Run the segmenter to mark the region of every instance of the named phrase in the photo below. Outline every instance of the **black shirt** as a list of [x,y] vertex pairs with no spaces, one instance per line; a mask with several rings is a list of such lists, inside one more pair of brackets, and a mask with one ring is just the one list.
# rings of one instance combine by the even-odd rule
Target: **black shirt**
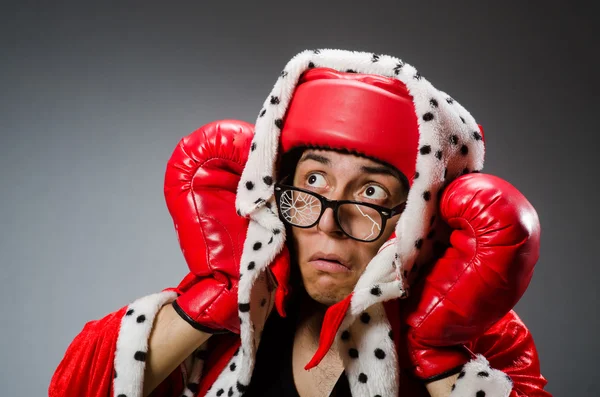
[[[256,362],[250,385],[243,397],[300,397],[295,386],[293,375],[292,358],[296,319],[294,315],[299,311],[294,307],[287,307],[286,312],[288,317],[282,318],[275,309],[266,322],[256,356]],[[343,371],[329,397],[351,397],[347,378]]]

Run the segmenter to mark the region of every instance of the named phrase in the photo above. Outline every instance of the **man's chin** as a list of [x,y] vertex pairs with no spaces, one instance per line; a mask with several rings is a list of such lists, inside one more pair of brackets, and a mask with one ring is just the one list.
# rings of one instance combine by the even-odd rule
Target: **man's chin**
[[306,288],[308,295],[316,302],[328,307],[333,305],[341,301],[347,297],[351,291],[347,292],[343,290],[330,288],[325,288],[313,286],[312,288]]

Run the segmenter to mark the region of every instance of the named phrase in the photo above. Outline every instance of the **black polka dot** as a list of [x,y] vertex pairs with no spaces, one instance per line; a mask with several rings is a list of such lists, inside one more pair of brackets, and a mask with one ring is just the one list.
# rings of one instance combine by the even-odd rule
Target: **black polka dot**
[[393,332],[391,329],[388,333],[389,338],[393,340]]
[[266,298],[263,298],[261,301],[260,306],[263,307],[265,306],[267,302]]
[[270,101],[270,103],[276,105],[274,104],[279,104],[280,102],[280,101],[279,97],[275,96],[271,96]]
[[472,133],[474,139],[478,141],[482,139],[482,138],[481,134],[478,131],[474,131],[473,134]]
[[240,303],[239,306],[239,311],[242,312],[249,312],[250,308],[250,304],[248,303]]
[[457,379],[460,379],[465,376],[465,371],[461,371],[459,374]]
[[378,395],[373,396],[375,397],[382,397],[382,396],[378,394]]
[[260,242],[255,242],[253,246],[253,250],[256,251],[260,250],[262,247],[262,243]]
[[421,72],[418,72],[412,77],[418,80],[420,80],[422,77],[420,73]]
[[375,358],[376,356],[379,359],[384,359],[386,356],[385,352],[382,349],[378,348],[374,351]]
[[253,142],[251,145],[251,151],[254,151],[255,150],[257,146],[256,142]]
[[124,394],[119,394],[118,397],[128,397]]
[[449,97],[447,99],[446,97],[446,101],[448,104],[452,104],[454,102],[453,98]]
[[361,322],[365,323],[365,324],[369,323],[370,319],[370,315],[366,312],[363,312],[360,317]]
[[475,396],[478,397],[485,397],[486,395],[486,393],[482,390],[481,390],[477,392]]
[[228,397],[234,396],[233,395],[233,389],[231,386],[228,392]]
[[453,384],[451,388],[451,391],[454,391],[456,387],[456,384]]
[[489,373],[486,371],[481,371],[479,372],[478,372],[477,376],[482,377],[489,377]]
[[242,384],[238,381],[236,385],[237,390],[241,393],[243,393],[247,390],[247,386]]
[[274,235],[277,235],[281,233],[281,230],[279,229],[273,229],[273,231],[272,231]]
[[423,115],[423,120],[426,121],[430,121],[434,119],[434,115],[430,112],[428,112]]
[[352,69],[348,69],[347,68],[346,73],[356,73],[356,71]]
[[248,264],[247,269],[249,270],[253,270],[255,267],[255,263],[256,262],[252,261]]
[[440,150],[438,150],[435,155],[435,157],[439,160],[443,159],[442,158],[442,151]]
[[273,178],[270,176],[266,176],[263,178],[263,182],[267,185],[269,186],[273,184]]
[[229,367],[231,371],[235,371],[236,367],[236,364],[234,363],[232,363]]
[[135,360],[145,362],[147,357],[147,353],[142,351],[138,351],[134,354],[134,358]]
[[266,202],[265,205],[268,209],[271,209],[272,208],[272,204],[270,202]]
[[379,61],[380,56],[376,54],[372,54],[371,62],[372,61],[374,63]]
[[114,372],[114,378],[117,378],[117,373],[115,369]]
[[421,249],[421,248],[423,244],[423,240],[424,239],[420,238],[415,242],[415,248],[420,249]]
[[366,383],[368,379],[367,375],[363,373],[361,373],[358,378],[359,382],[364,383]]
[[450,143],[453,145],[456,145],[458,142],[458,136],[456,135],[451,135],[450,139]]
[[399,62],[394,68],[394,70],[393,68],[394,74],[398,75],[403,67],[404,65],[404,63],[403,62]]
[[431,197],[431,195],[430,191],[426,191],[423,193],[423,197],[425,201],[429,201]]
[[238,216],[242,216],[241,213],[242,212],[238,209],[237,211],[236,209],[236,212]]
[[281,74],[280,72],[280,77],[285,77],[289,74],[288,73],[286,70],[282,70]]
[[460,150],[462,155],[467,155],[469,150],[468,151],[468,147],[466,145],[462,145]]
[[359,356],[358,350],[354,348],[350,348],[348,352],[349,356],[354,359],[358,358]]
[[221,396],[224,392],[224,390],[223,389],[219,389],[216,394],[216,396]]
[[198,392],[199,385],[196,383],[189,383],[187,386],[187,388],[195,394]]
[[315,66],[315,64],[311,61],[310,63],[309,61],[308,68],[311,69],[309,68],[314,68]]
[[245,185],[248,190],[252,190],[254,187],[254,183],[250,181],[247,181]]
[[370,291],[372,295],[379,296],[383,293],[382,292],[379,286],[374,286]]
[[134,311],[135,310],[131,309],[127,311],[126,314],[128,316],[132,315],[134,312]]
[[348,330],[344,330],[341,335],[341,339],[345,341],[349,339],[350,338],[350,334]]
[[462,122],[462,123],[466,123],[465,119],[461,116],[460,117],[460,118]]
[[271,237],[267,244],[270,245],[273,241],[273,236],[271,236]]
[[145,315],[142,315],[138,316],[136,320],[138,324],[139,323],[143,323],[146,319]]
[[430,153],[431,151],[431,146],[429,145],[425,145],[420,148],[420,154],[425,155]]
[[438,103],[436,99],[432,98],[430,101],[431,106],[436,107],[438,107]]
[[274,121],[275,126],[279,128],[280,129],[282,129],[283,125],[283,120],[280,118],[279,118]]
[[320,49],[316,49],[312,51],[314,52],[312,53],[316,54],[320,54],[321,50]]
[[262,109],[260,113],[259,112],[259,117],[263,117],[265,115],[266,111],[266,109]]
[[415,171],[414,179],[418,179],[420,175],[421,174],[417,171],[416,173]]
[[260,198],[256,200],[255,199],[254,204],[258,204],[265,201],[263,200],[265,199]]
[[427,235],[427,239],[432,239],[435,234],[435,229],[431,229]]

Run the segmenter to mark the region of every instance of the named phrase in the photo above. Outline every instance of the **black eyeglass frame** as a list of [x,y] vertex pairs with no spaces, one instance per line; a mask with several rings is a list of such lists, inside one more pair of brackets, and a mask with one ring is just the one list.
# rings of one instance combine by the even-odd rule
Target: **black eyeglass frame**
[[[393,208],[389,208],[370,203],[350,200],[331,200],[319,194],[312,191],[280,183],[276,183],[274,189],[277,202],[278,211],[283,221],[294,227],[303,228],[310,228],[315,226],[320,220],[326,209],[332,208],[334,214],[334,218],[338,227],[345,235],[354,240],[362,242],[373,242],[379,239],[383,233],[388,219],[400,214],[404,211],[406,205],[406,201]],[[344,204],[356,204],[369,207],[377,211],[380,215],[382,219],[382,225],[379,233],[374,239],[366,240],[357,238],[347,233],[341,225],[338,215],[338,208]],[[284,190],[295,190],[312,196],[318,199],[321,204],[321,209],[320,213],[316,219],[312,224],[304,226],[295,225],[286,220],[281,211],[281,196]],[[283,181],[288,180],[287,176]]]

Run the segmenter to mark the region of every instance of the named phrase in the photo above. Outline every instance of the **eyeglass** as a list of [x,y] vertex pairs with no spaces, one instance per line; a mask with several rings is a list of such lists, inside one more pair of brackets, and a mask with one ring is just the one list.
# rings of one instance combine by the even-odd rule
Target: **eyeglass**
[[[406,205],[406,201],[391,209],[369,203],[347,200],[330,200],[323,196],[311,191],[277,182],[274,187],[280,215],[285,222],[293,226],[301,228],[311,228],[318,223],[327,208],[332,208],[336,223],[342,232],[350,238],[363,242],[372,242],[378,239],[384,231],[387,220],[403,212]],[[283,183],[289,178],[285,177]]]

